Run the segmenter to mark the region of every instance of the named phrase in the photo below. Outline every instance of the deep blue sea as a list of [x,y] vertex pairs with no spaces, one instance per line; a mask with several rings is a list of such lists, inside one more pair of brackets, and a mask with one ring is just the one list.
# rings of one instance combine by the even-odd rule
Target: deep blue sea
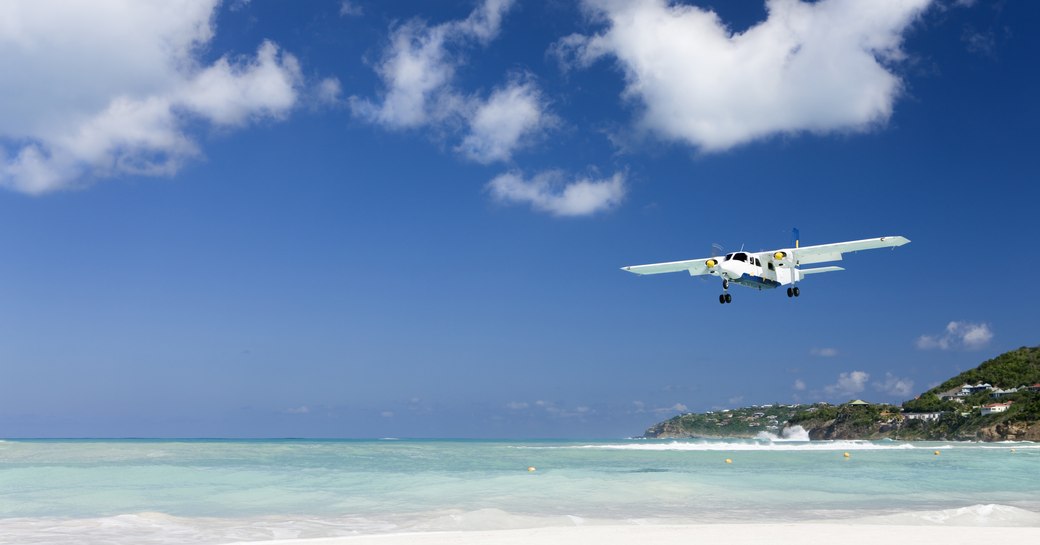
[[133,440],[0,440],[0,544],[61,543],[221,543],[278,538],[305,538],[410,531],[516,528],[598,523],[635,524],[849,520],[887,524],[944,524],[1040,527],[1040,444],[914,443],[887,441],[696,440],[520,441],[438,440]]

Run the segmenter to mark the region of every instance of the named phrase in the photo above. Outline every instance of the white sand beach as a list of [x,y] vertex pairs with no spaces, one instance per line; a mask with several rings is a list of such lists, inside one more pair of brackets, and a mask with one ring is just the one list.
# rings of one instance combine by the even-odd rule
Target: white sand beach
[[837,544],[934,545],[976,545],[980,543],[1040,543],[1040,528],[1004,527],[923,526],[823,523],[803,523],[777,524],[762,524],[649,525],[614,525],[571,527],[556,527],[486,531],[462,531],[394,534],[296,540],[285,540],[242,543],[237,545],[585,545],[628,545],[635,544],[680,545],[716,543],[731,545],[833,545]]

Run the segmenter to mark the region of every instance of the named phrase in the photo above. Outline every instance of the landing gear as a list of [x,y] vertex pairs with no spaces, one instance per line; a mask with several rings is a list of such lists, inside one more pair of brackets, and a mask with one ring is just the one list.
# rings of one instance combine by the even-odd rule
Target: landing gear
[[719,300],[720,304],[726,304],[731,302],[732,298],[730,294],[726,290],[728,289],[729,283],[728,279],[723,279],[722,285],[724,292],[719,296]]
[[800,291],[798,287],[788,287],[787,290],[787,295],[789,298],[792,297],[797,297],[800,295]]

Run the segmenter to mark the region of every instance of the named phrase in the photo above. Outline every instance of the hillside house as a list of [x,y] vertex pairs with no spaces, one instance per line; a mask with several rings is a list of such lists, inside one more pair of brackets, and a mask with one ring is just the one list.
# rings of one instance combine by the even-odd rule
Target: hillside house
[[938,421],[941,416],[942,412],[925,412],[921,413],[902,413],[903,418],[907,420],[937,421]]
[[1005,412],[1011,406],[1012,402],[1007,402],[1005,403],[995,403],[987,404],[981,407],[980,408],[980,414],[984,416],[987,415]]
[[1012,388],[1008,389],[995,389],[990,392],[990,397],[994,399],[998,399],[1002,397],[1016,393],[1021,389],[1018,388]]

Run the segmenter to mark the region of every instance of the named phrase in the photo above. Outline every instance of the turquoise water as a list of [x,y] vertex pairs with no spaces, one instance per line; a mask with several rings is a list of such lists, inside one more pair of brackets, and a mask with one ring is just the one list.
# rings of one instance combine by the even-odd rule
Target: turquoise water
[[276,537],[310,537],[418,530],[504,528],[587,523],[660,523],[871,519],[901,522],[1040,526],[1040,444],[767,441],[763,440],[697,441],[616,440],[612,441],[299,441],[9,440],[0,443],[0,543],[59,543],[72,534],[97,543],[215,543]]

